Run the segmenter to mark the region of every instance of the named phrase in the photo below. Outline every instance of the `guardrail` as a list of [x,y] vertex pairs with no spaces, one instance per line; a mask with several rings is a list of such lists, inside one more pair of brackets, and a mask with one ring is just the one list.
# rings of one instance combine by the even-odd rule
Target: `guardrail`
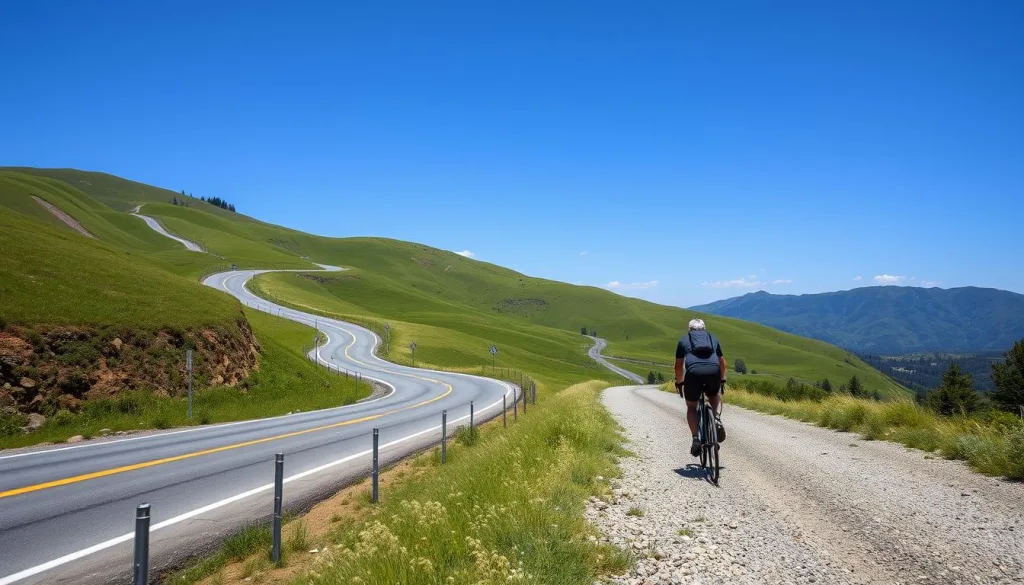
[[[150,503],[142,503],[137,506],[136,513],[133,555],[133,585],[148,585],[150,576],[149,566],[150,540],[152,510]],[[285,453],[281,452],[275,454],[274,463],[274,490],[272,524],[272,543],[268,554],[272,562],[279,563],[281,559],[284,500],[284,475]],[[372,446],[369,474],[371,478],[371,503],[376,504],[380,502],[379,481],[379,428],[374,427],[369,438]],[[526,414],[528,403],[536,406],[536,386],[531,380],[529,386],[515,388],[512,406],[513,420],[517,423],[520,408]],[[447,410],[443,410],[441,414],[440,453],[442,466],[446,463],[448,437],[453,434],[448,430]],[[469,419],[467,424],[471,434],[476,433],[474,402],[471,401]],[[505,395],[502,404],[502,428],[508,428],[507,413],[509,406]],[[462,425],[455,425],[455,430]]]

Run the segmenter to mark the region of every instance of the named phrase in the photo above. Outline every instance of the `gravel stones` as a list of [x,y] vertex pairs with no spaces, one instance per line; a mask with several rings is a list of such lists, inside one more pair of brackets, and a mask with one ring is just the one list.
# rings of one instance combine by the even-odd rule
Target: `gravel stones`
[[[615,388],[605,391],[604,402],[625,430],[635,456],[621,459],[623,478],[612,481],[609,497],[590,499],[585,515],[605,534],[601,540],[631,551],[636,563],[627,574],[602,578],[609,583],[625,585],[738,583],[744,584],[1019,583],[1024,579],[1024,485],[979,476],[955,461],[923,460],[923,453],[890,443],[858,441],[855,436],[728,406],[722,419],[729,428],[729,440],[723,443],[721,488],[711,485],[688,452],[690,440],[684,417],[684,404],[677,396],[648,388]],[[633,508],[642,515],[626,514]]]

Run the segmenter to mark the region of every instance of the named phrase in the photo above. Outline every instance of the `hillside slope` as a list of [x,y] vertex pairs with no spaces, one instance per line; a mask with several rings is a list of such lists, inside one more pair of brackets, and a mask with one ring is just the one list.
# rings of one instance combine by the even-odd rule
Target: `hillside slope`
[[[175,262],[165,261],[159,251],[145,254],[180,274],[194,276],[233,262],[241,267],[312,268],[310,260],[351,268],[345,274],[328,277],[281,274],[261,277],[259,285],[267,295],[352,318],[395,321],[396,341],[416,335],[418,359],[460,367],[481,367],[491,361],[486,348],[495,343],[500,345],[499,361],[522,368],[532,364],[558,380],[575,380],[584,375],[601,376],[585,354],[590,341],[579,334],[581,326],[610,341],[606,354],[663,362],[672,358],[676,340],[688,320],[699,313],[624,297],[599,288],[578,286],[526,276],[515,271],[418,244],[380,238],[326,238],[276,226],[198,202],[186,207],[168,205],[175,193],[106,175],[68,170],[18,169],[18,174],[65,181],[64,187],[95,198],[92,202],[117,215],[109,206],[126,210],[144,202],[144,213],[158,218],[170,231],[201,244],[211,253],[204,255],[175,250]],[[902,393],[903,389],[849,353],[830,345],[733,319],[711,318],[709,323],[722,340],[730,359],[742,358],[761,374],[815,380],[825,377],[840,381],[856,375],[884,394]],[[412,359],[407,344],[397,345],[393,359]],[[175,245],[163,237],[157,246]],[[122,236],[96,234],[102,239]]]
[[898,354],[921,352],[976,352],[1005,350],[1024,337],[1024,295],[996,289],[966,287],[949,289],[887,286],[869,287],[830,293],[802,295],[774,295],[762,291],[693,308],[695,310],[762,323],[788,332],[829,342],[861,353]]

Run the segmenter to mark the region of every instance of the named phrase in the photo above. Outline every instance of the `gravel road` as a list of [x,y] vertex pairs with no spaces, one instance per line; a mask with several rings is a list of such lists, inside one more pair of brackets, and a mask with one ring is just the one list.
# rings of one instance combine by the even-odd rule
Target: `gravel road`
[[610,579],[612,583],[820,583],[827,584],[922,583],[1024,583],[1024,485],[977,475],[959,462],[925,458],[925,453],[892,443],[864,441],[849,433],[841,433],[728,405],[723,416],[729,435],[722,447],[723,470],[719,488],[708,483],[688,452],[689,440],[683,400],[649,386],[611,388],[604,393],[604,402],[624,428],[636,457],[622,459],[624,478],[615,481],[612,502],[592,500],[586,513],[604,532],[606,540],[632,549],[638,561],[632,574]]

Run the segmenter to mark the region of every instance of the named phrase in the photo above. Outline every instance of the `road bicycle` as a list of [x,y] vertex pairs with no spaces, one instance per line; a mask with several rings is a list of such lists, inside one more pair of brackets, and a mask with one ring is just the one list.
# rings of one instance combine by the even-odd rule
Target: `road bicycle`
[[[713,410],[706,400],[705,395],[702,391],[697,405],[698,421],[698,438],[701,444],[700,461],[701,467],[707,470],[710,481],[717,486],[720,474],[719,443],[716,417]],[[724,383],[720,391],[720,396],[724,394]]]

